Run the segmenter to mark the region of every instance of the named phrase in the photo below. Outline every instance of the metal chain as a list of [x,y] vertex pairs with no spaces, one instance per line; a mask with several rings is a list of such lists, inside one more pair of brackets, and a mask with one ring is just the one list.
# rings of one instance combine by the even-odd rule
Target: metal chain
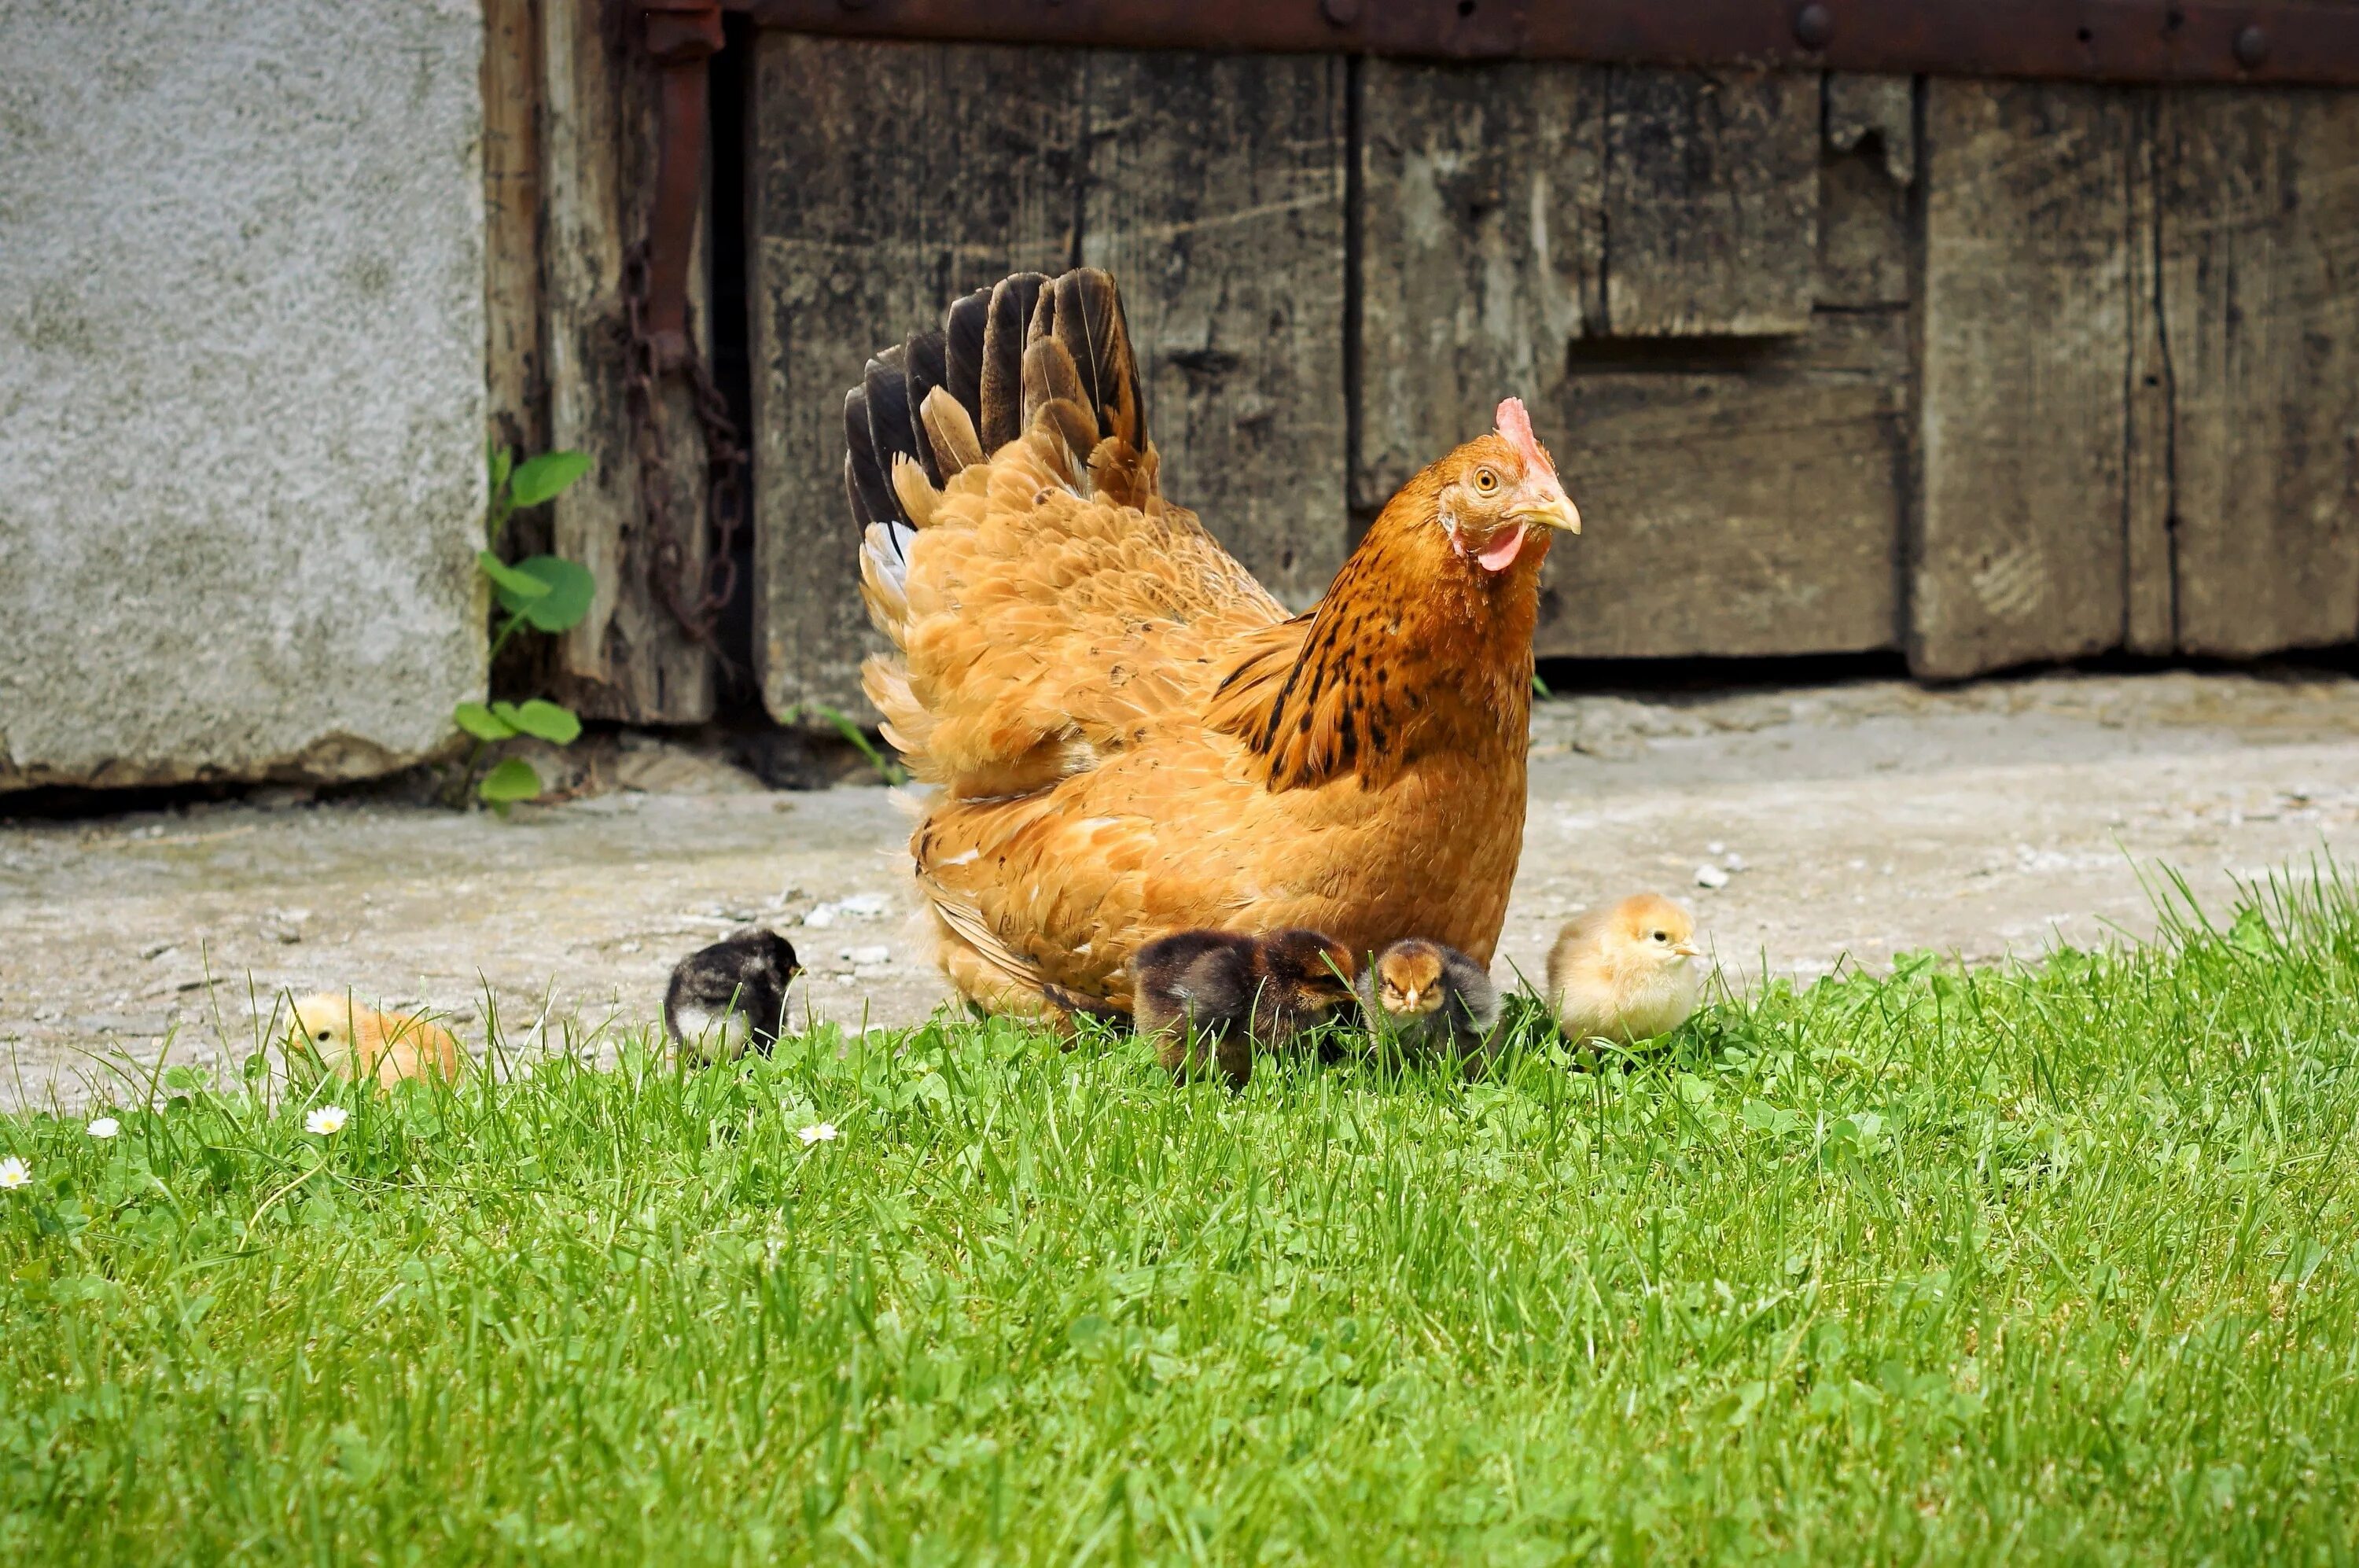
[[647,580],[672,616],[690,638],[723,658],[713,631],[719,615],[734,595],[737,581],[734,545],[744,524],[746,450],[705,360],[690,336],[679,371],[687,381],[704,444],[712,552],[701,574],[690,565],[694,555],[669,499],[669,452],[658,406],[664,368],[645,323],[649,273],[647,249],[643,240],[625,253],[622,286],[628,334],[625,393],[636,466],[639,510],[652,547],[645,563]]

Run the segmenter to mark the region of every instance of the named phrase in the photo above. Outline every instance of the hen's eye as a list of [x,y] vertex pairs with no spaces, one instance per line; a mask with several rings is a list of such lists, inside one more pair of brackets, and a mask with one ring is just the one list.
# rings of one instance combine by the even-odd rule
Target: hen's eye
[[1474,485],[1479,493],[1485,495],[1495,494],[1499,488],[1500,481],[1496,473],[1487,466],[1481,466],[1475,471]]

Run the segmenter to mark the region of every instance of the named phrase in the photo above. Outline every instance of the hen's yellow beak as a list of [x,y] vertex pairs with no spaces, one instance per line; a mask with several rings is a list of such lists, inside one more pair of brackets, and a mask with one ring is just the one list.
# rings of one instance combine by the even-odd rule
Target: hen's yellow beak
[[1582,531],[1581,518],[1577,509],[1569,497],[1560,494],[1516,507],[1510,515],[1511,519],[1519,523],[1535,524],[1577,535]]

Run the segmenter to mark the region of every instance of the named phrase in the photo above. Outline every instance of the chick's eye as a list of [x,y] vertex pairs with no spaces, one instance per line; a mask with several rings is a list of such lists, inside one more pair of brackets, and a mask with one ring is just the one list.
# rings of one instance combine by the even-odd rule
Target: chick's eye
[[1658,942],[1668,942],[1668,932],[1661,931],[1656,931],[1653,934],[1653,940]]
[[331,1037],[331,1030],[324,1029],[319,1031],[316,1038],[321,1041],[327,1041]]
[[1477,491],[1484,495],[1493,495],[1499,489],[1500,482],[1498,474],[1488,466],[1480,466],[1474,473],[1474,484]]

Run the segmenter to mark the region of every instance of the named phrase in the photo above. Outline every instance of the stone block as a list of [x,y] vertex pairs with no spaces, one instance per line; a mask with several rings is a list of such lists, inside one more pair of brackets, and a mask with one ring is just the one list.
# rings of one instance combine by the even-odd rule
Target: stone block
[[353,0],[327,10],[285,0],[0,5],[0,789],[48,783],[116,785],[213,779],[346,779],[390,771],[444,745],[451,703],[483,690],[485,603],[471,560],[481,532],[485,397],[479,7],[470,0]]

